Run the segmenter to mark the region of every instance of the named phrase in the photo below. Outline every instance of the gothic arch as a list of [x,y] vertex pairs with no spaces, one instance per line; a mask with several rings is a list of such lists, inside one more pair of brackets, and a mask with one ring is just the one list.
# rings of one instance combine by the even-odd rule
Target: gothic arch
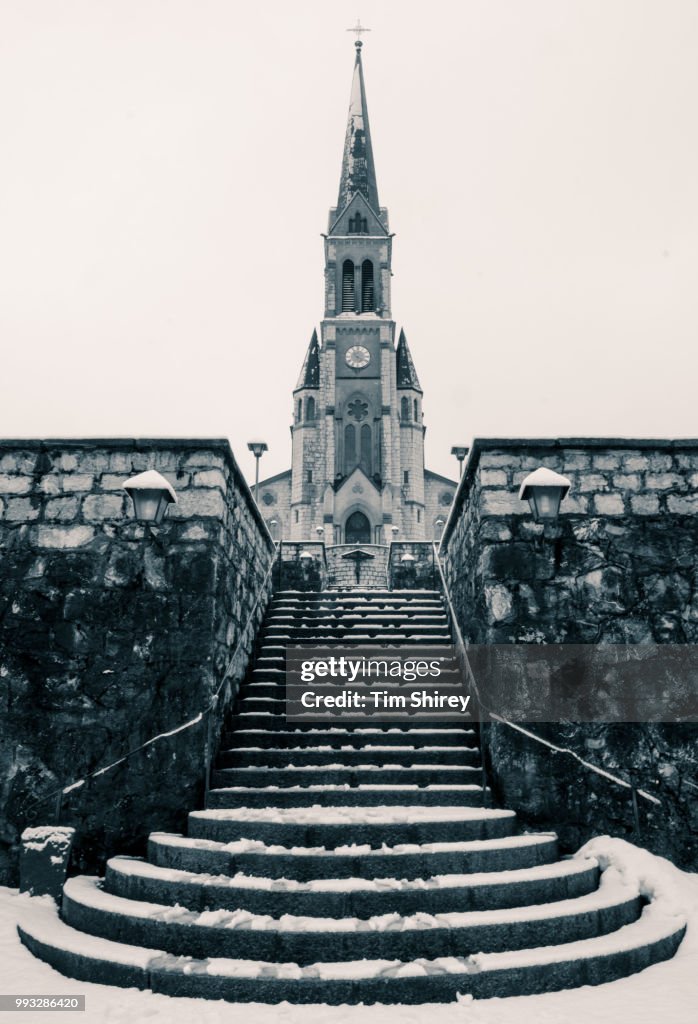
[[374,269],[373,262],[369,259],[365,259],[362,264],[361,282],[362,290],[361,312],[375,312],[375,298]]
[[315,421],[316,411],[315,400],[313,396],[308,396],[306,400],[306,421]]
[[359,509],[355,509],[349,513],[345,521],[344,528],[344,542],[350,544],[370,544],[372,540],[372,530],[370,520],[363,510]]
[[342,265],[342,303],[341,308],[342,312],[351,312],[355,311],[355,270],[353,261],[347,258]]

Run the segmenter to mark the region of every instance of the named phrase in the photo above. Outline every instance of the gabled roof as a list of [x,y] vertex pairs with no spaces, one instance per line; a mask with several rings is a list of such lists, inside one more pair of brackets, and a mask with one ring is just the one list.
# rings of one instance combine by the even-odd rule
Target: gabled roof
[[375,167],[371,139],[361,57],[361,41],[356,43],[356,53],[341,172],[337,206],[338,213],[343,211],[357,191],[362,194],[376,214],[380,212]]
[[416,371],[407,342],[404,332],[401,328],[396,354],[396,380],[398,389],[412,389],[422,391]]
[[[334,220],[330,220],[329,235],[335,235],[337,226],[344,216],[348,214],[352,208],[355,213],[359,207],[366,212],[370,220],[370,228],[367,235],[379,235],[388,237],[389,233],[376,210],[371,207],[366,198],[361,192],[355,192],[347,204],[341,208],[330,212],[330,217],[335,213]],[[368,237],[365,235],[358,237]]]
[[320,349],[318,339],[317,332],[314,328],[295,390],[306,388],[317,389],[320,387],[320,368],[319,355]]

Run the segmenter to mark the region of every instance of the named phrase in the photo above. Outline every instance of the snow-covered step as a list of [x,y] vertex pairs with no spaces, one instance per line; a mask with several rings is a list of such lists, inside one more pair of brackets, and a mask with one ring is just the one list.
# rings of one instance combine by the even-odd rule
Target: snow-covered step
[[234,1001],[317,1003],[392,1003],[413,1004],[456,1001],[458,994],[470,994],[477,998],[551,991],[587,984],[601,984],[631,974],[674,955],[686,929],[682,918],[665,914],[654,903],[645,908],[640,919],[609,934],[569,943],[523,950],[433,959],[419,957],[406,961],[361,959],[344,962],[319,961],[305,967],[275,959],[266,963],[247,959],[207,958],[198,962],[169,955],[155,949],[128,945],[108,939],[86,935],[61,921],[54,906],[48,903],[19,929],[21,941],[38,957],[75,979],[152,989],[160,993]]
[[477,740],[474,728],[459,728],[454,726],[449,729],[407,728],[402,726],[365,728],[360,726],[352,729],[348,722],[345,727],[332,727],[322,728],[322,724],[316,723],[313,727],[305,726],[301,730],[289,725],[285,731],[272,731],[262,728],[242,728],[224,733],[222,746],[224,750],[249,747],[263,749],[271,747],[298,748],[313,746],[338,748],[349,746],[360,748],[368,745],[401,746],[411,744],[417,749],[432,746],[449,746],[477,748]]
[[189,836],[230,842],[242,838],[253,838],[284,845],[336,846],[349,843],[367,843],[371,845],[447,841],[493,838],[512,834],[515,826],[515,815],[513,811],[478,807],[395,805],[333,806],[319,793],[317,804],[309,807],[283,808],[274,805],[274,794],[270,793],[269,806],[265,808],[210,809],[191,812],[188,817]]
[[[286,731],[291,727],[295,730],[304,727],[310,729],[317,730],[319,726],[327,724],[316,719],[309,719],[305,722],[295,721],[289,725],[284,712],[282,714],[277,702],[273,710],[248,710],[238,705],[231,719],[232,727],[247,730],[253,729],[276,730]],[[451,717],[444,719],[440,719],[435,716],[428,719],[420,719],[422,725],[427,726],[433,732],[442,728],[449,732],[458,726],[458,720]],[[366,715],[365,719],[357,719],[355,724],[357,728],[370,728],[372,723],[375,728],[375,720]],[[339,723],[345,721],[339,713],[335,720]],[[463,723],[468,723],[468,719],[463,719]],[[468,724],[472,729],[472,723]]]
[[397,843],[391,846],[377,839],[375,846],[350,840],[337,845],[286,845],[250,838],[255,829],[251,826],[246,829],[247,835],[236,841],[228,842],[163,833],[151,833],[148,845],[148,859],[152,864],[194,872],[233,875],[240,872],[275,879],[283,878],[300,880],[350,878],[380,879],[384,878],[427,879],[435,875],[468,872],[499,872],[552,864],[557,856],[557,836],[553,833],[521,834],[481,840]]
[[363,783],[356,785],[336,785],[320,782],[303,786],[288,785],[256,787],[227,785],[222,787],[220,776],[216,773],[213,780],[216,787],[208,791],[208,808],[236,808],[243,807],[266,808],[272,802],[280,808],[306,808],[315,806],[321,801],[328,801],[336,806],[349,807],[353,806],[400,805],[407,807],[430,806],[436,799],[441,805],[477,807],[491,803],[490,789],[483,790],[480,783],[450,785],[446,783],[421,786],[414,784],[394,785]]
[[345,767],[370,763],[383,767],[388,763],[396,763],[403,767],[431,763],[447,766],[477,765],[479,761],[479,752],[476,747],[441,746],[437,745],[418,747],[394,744],[366,744],[360,747],[350,744],[337,748],[329,745],[323,746],[264,748],[259,749],[240,747],[221,751],[218,758],[220,768],[268,767],[307,766],[315,765],[323,768],[332,763],[340,763]]
[[291,960],[305,966],[323,957],[327,961],[374,959],[409,959],[418,951],[420,956],[432,958],[521,949],[582,940],[618,929],[638,919],[643,904],[636,886],[624,883],[613,868],[604,871],[599,889],[574,899],[531,906],[480,911],[431,913],[424,911],[403,917],[394,912],[370,918],[287,915],[277,918],[238,909],[197,911],[178,906],[133,900],[104,891],[99,879],[80,875],[66,880],[61,914],[67,924],[93,935],[199,958],[218,957]]
[[401,765],[391,762],[385,765],[366,763],[343,765],[335,758],[330,764],[298,765],[289,764],[280,768],[267,766],[224,768],[216,771],[216,777],[225,785],[264,787],[308,786],[319,783],[335,786],[356,786],[370,783],[380,784],[384,786],[403,785],[425,786],[438,784],[449,785],[473,784],[478,781],[481,772],[479,767],[434,763],[434,758],[429,764],[415,765]]
[[239,872],[234,875],[200,873],[167,868],[131,857],[114,857],[107,864],[105,887],[109,892],[134,900],[183,906],[196,911],[211,909],[242,909],[279,918],[285,914],[365,918],[390,913],[408,914],[499,909],[573,899],[592,892],[598,887],[599,869],[594,859],[571,858],[551,864],[500,872],[437,875],[427,879],[383,878],[340,878],[303,881],[253,876]]

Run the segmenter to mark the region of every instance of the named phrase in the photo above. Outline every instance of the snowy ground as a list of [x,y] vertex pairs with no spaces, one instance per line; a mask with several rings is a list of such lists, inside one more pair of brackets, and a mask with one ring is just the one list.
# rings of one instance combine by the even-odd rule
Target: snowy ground
[[[410,1007],[338,1007],[247,1004],[237,1009],[227,1003],[184,999],[72,981],[37,960],[20,944],[15,931],[17,921],[29,919],[35,907],[45,901],[33,900],[10,889],[0,888],[0,992],[8,994],[86,994],[87,1012],[60,1012],[61,1024],[191,1024],[227,1024],[240,1013],[248,1024],[425,1024],[617,1024],[695,1024],[698,999],[698,876],[680,872],[666,861],[652,856],[620,840],[596,839],[581,852],[595,855],[602,864],[611,863],[640,882],[641,889],[667,905],[681,910],[689,919],[688,933],[676,957],[630,978],[602,986],[545,995],[481,1001],[466,999],[457,1004]],[[28,1011],[19,1018],[25,1022],[46,1022],[46,1013]]]

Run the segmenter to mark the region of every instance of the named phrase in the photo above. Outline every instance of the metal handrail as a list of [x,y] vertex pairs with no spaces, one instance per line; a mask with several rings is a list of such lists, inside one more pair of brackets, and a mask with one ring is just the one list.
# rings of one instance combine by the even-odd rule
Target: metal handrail
[[[619,777],[583,759],[573,750],[558,746],[529,730],[498,714],[484,704],[480,695],[467,653],[467,647],[458,624],[450,592],[435,543],[434,553],[452,630],[456,640],[456,650],[461,652],[467,677],[473,690],[480,713],[480,722],[484,714],[488,718],[508,727],[556,753],[567,755],[584,768],[597,774],[619,786],[630,791],[635,828],[639,833],[640,829],[637,798],[641,797],[652,804],[663,806],[661,800],[625,779]],[[480,729],[481,755],[483,759],[483,773],[486,772],[482,736],[482,729]]]
[[127,761],[138,753],[162,739],[168,738],[199,724],[206,717],[208,727],[204,754],[205,770],[205,782],[207,790],[210,776],[210,765],[211,743],[210,734],[212,713],[217,707],[221,692],[233,669],[235,660],[248,627],[253,620],[263,594],[265,593],[279,554],[277,549],[264,577],[252,609],[245,622],[232,655],[228,662],[221,681],[206,707],[193,718],[168,731],[155,735],[112,762],[86,773],[83,777],[57,789],[34,801],[29,805],[25,812],[27,814],[36,807],[50,800],[56,800],[56,819],[60,817],[63,796],[82,788],[88,780],[103,775]]

